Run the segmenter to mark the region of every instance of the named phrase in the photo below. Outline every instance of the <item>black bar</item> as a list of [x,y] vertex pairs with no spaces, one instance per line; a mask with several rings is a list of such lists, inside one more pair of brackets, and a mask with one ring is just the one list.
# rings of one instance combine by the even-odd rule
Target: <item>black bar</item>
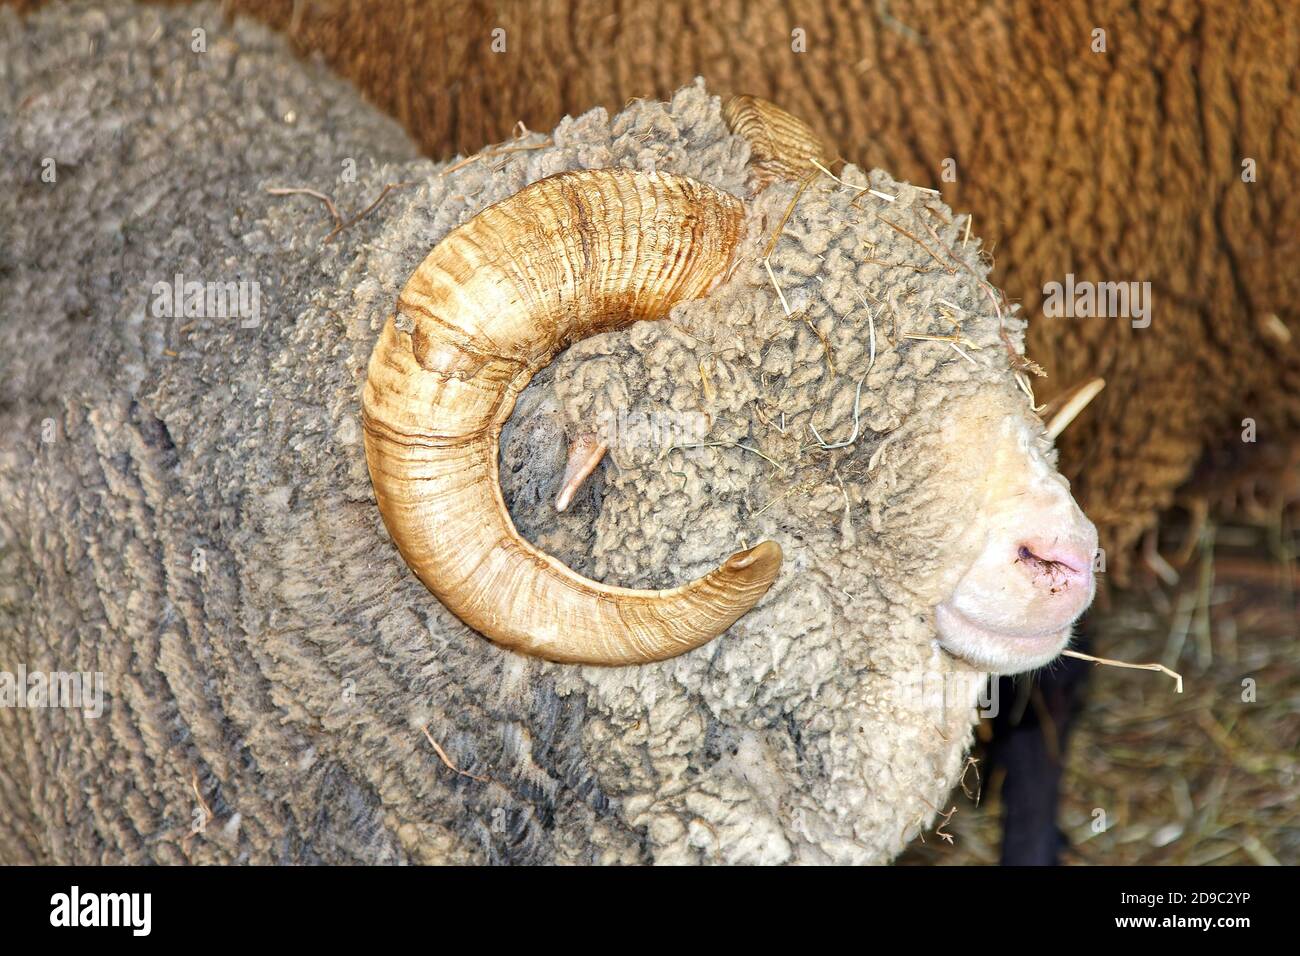
[[[1295,924],[1293,875],[1279,868],[1027,868],[715,869],[616,869],[216,868],[11,868],[0,869],[0,904],[7,950],[12,942],[103,938],[130,945],[146,940],[185,945],[225,939],[227,945],[279,939],[340,945],[352,940],[374,945],[377,932],[425,935],[431,945],[475,945],[496,948],[512,939],[604,947],[615,939],[705,942],[772,942],[771,934],[785,930],[828,941],[845,933],[862,944],[895,940],[928,926],[948,941],[985,939],[990,930],[1023,940],[1087,941],[1096,938],[1183,941],[1195,935],[1227,946],[1260,930],[1277,935]],[[99,912],[100,894],[149,894],[149,935],[136,935],[128,916],[143,916],[143,905],[128,911],[114,898],[127,925],[96,927],[51,925],[67,917],[74,885],[82,913]],[[1119,925],[1121,921],[1152,920],[1151,925]],[[1210,919],[1208,929],[1185,921]]]

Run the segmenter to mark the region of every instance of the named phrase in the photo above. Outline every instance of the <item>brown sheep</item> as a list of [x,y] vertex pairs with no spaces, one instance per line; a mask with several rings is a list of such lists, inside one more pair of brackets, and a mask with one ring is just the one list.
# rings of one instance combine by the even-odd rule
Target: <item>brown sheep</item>
[[[247,12],[289,34],[301,52],[319,52],[382,109],[400,119],[429,155],[442,158],[511,137],[518,121],[539,130],[596,105],[617,109],[633,96],[666,96],[701,73],[715,92],[756,94],[775,101],[829,134],[846,160],[942,190],[948,204],[973,213],[976,231],[995,242],[995,279],[1033,315],[1027,351],[1049,374],[1035,383],[1040,401],[1096,374],[1110,385],[1062,441],[1062,464],[1114,560],[1141,536],[1202,459],[1230,460],[1236,467],[1269,471],[1300,428],[1300,273],[1290,266],[1300,240],[1300,208],[1291,195],[1300,171],[1300,116],[1295,97],[1300,67],[1300,9],[1284,4],[1209,2],[1035,4],[1027,0],[907,0],[887,4],[858,0],[835,4],[657,2],[652,4],[523,0],[513,3],[326,0],[226,0],[226,11]],[[1098,282],[1150,282],[1153,312],[1149,329],[1118,318],[1041,318],[1045,285],[1069,275]],[[1241,444],[1242,419],[1255,419],[1259,444]],[[1248,160],[1258,181],[1242,181]]]

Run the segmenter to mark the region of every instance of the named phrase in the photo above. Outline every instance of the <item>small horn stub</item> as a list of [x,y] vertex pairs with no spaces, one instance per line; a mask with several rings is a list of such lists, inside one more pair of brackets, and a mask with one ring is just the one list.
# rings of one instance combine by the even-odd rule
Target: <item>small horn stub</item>
[[760,190],[776,180],[799,180],[817,172],[810,159],[825,167],[829,167],[834,160],[834,150],[805,122],[770,102],[754,96],[744,95],[729,98],[723,105],[722,115],[729,129],[749,142],[751,152],[750,167],[753,186]]
[[1104,378],[1093,378],[1077,385],[1056,396],[1043,407],[1041,414],[1048,436],[1055,440],[1073,420],[1077,417],[1105,386]]
[[555,506],[557,511],[565,511],[582,485],[601,462],[608,450],[608,446],[593,433],[587,433],[578,436],[570,445],[566,466],[561,483],[561,489],[556,498]]
[[640,320],[664,318],[675,304],[704,295],[727,268],[742,232],[743,211],[738,199],[683,177],[613,169],[564,173],[532,184],[448,233],[411,276],[372,353],[362,400],[367,461],[382,517],[404,560],[431,591],[466,624],[503,646],[556,661],[615,665],[664,660],[709,642],[753,606],[774,582],[781,564],[781,548],[769,541],[733,555],[715,570],[688,584],[662,591],[626,589],[588,580],[520,538],[505,507],[498,480],[498,437],[519,396],[534,374],[570,342]]

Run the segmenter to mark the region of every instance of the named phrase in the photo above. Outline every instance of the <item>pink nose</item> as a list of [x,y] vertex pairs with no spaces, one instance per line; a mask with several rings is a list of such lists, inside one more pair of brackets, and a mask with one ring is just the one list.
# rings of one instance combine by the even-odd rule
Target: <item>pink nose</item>
[[1034,583],[1050,589],[1055,593],[1060,589],[1081,585],[1089,585],[1092,574],[1092,554],[1082,546],[1072,542],[1053,541],[1049,539],[1032,538],[1021,541],[1017,548],[1015,562],[1020,565],[1032,576]]

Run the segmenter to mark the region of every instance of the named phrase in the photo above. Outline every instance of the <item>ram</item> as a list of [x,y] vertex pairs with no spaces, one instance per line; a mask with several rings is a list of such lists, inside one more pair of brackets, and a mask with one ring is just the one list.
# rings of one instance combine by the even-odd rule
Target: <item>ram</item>
[[[401,132],[319,68],[296,64],[281,41],[249,23],[220,38],[210,11],[54,8],[35,13],[6,45],[4,163],[32,173],[0,200],[11,233],[1,277],[3,365],[0,652],[6,667],[103,675],[104,708],[0,707],[0,857],[7,861],[321,861],[870,862],[887,860],[933,821],[962,772],[986,673],[1032,669],[1056,657],[1092,593],[1096,533],[1054,467],[1057,421],[1040,421],[1018,379],[1025,324],[988,283],[978,241],[935,193],[852,167],[800,183],[783,177],[785,150],[816,149],[815,137],[755,134],[746,102],[724,107],[699,84],[611,115],[599,109],[450,166],[419,160]],[[205,288],[210,283],[255,283],[260,309],[207,315]],[[202,57],[190,52],[196,24],[215,38]],[[583,483],[602,445],[614,461]]]

